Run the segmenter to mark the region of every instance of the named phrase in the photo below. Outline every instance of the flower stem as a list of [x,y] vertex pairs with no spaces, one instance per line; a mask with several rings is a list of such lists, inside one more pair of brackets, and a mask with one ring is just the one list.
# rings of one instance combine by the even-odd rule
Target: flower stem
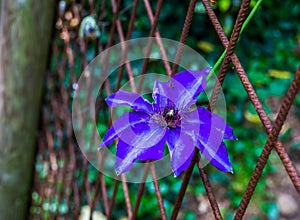
[[[263,0],[258,0],[258,1],[255,5],[246,19],[243,25],[242,26],[240,34],[241,35],[244,30],[253,17],[254,15],[257,11]],[[206,79],[208,81],[211,77],[214,74],[221,64],[224,58],[226,53],[226,49],[225,49],[222,54],[217,61],[211,70]]]

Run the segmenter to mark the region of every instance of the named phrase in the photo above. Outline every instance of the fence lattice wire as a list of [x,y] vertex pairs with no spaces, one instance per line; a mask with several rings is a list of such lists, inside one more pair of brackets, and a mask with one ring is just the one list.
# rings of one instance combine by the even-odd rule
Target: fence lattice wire
[[[155,4],[146,0],[141,1],[135,0],[129,7],[125,8],[120,0],[116,0],[96,2],[92,0],[77,2],[73,0],[65,9],[61,3],[57,5],[57,12],[56,29],[52,43],[52,55],[61,59],[51,60],[51,64],[45,78],[46,87],[42,111],[42,118],[41,129],[38,141],[37,170],[33,190],[31,217],[36,219],[61,217],[70,218],[78,218],[84,204],[88,204],[91,214],[96,206],[101,206],[105,215],[109,220],[113,214],[117,193],[124,193],[126,211],[129,219],[137,218],[145,189],[145,183],[140,183],[135,190],[136,198],[133,202],[130,198],[130,188],[126,180],[126,175],[122,175],[122,182],[115,180],[109,194],[103,173],[99,172],[95,181],[89,180],[88,171],[91,167],[88,162],[81,154],[74,138],[71,121],[71,113],[70,109],[73,91],[80,73],[90,60],[86,54],[88,46],[95,48],[93,56],[116,43],[131,39],[136,18],[136,12],[139,7],[144,9],[149,19],[150,29],[148,37],[155,37],[162,57],[166,57],[158,26],[161,9],[164,5],[162,0],[158,0]],[[243,67],[234,51],[243,24],[249,8],[250,0],[243,0],[230,39],[227,38],[219,21],[208,0],[202,0],[210,20],[223,45],[227,49],[225,57],[221,65],[218,77],[221,86],[225,78],[229,64],[232,63],[268,135],[268,139],[258,160],[254,171],[235,214],[235,219],[242,219],[269,157],[271,150],[275,149],[288,175],[296,190],[300,195],[300,180],[296,170],[283,145],[277,138],[283,124],[300,86],[300,68],[298,69],[287,93],[274,123],[270,121]],[[199,171],[215,219],[222,219],[218,203],[205,170],[198,166],[199,156],[196,152],[190,165],[182,179],[180,190],[174,203],[171,219],[177,219],[195,165]],[[89,14],[96,15],[101,28],[109,29],[107,44],[100,41],[90,41],[79,37],[79,27],[82,19]],[[152,166],[145,170],[145,177],[149,171],[153,177],[153,185],[161,219],[167,219],[166,213],[160,187],[160,181],[155,180],[156,172]],[[184,23],[179,41],[184,44],[188,36],[191,25],[197,0],[190,0]],[[118,74],[118,81],[114,91],[119,89],[123,73],[126,67],[129,80],[133,78],[132,64],[128,63],[120,67]],[[167,75],[172,76],[179,67],[175,64],[171,65],[164,59],[164,65]],[[119,15],[125,11],[130,12],[130,18],[127,28],[123,25]],[[141,74],[147,71],[148,60],[144,59]],[[113,92],[108,82],[104,89],[108,95]],[[112,10],[113,17],[108,21],[106,15],[108,10]],[[181,59],[181,49],[179,48],[176,55],[176,61]],[[50,205],[54,201],[60,205],[58,210]],[[136,85],[131,85],[132,90],[136,90]],[[216,87],[214,93],[221,89]]]

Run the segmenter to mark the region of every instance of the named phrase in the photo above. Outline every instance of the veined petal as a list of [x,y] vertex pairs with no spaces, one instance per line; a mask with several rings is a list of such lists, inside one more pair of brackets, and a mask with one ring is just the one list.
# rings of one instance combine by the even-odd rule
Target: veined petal
[[158,109],[163,108],[171,103],[175,105],[175,106],[178,110],[182,110],[184,111],[188,109],[191,105],[195,103],[192,96],[181,84],[176,81],[171,80],[167,82],[161,82],[155,81],[153,91],[153,98],[155,102],[154,107],[154,108]]
[[156,109],[157,108],[162,108],[166,106],[167,106],[170,101],[171,100],[175,100],[177,95],[176,95],[174,91],[167,86],[165,85],[169,83],[167,82],[160,82],[156,80],[155,79],[154,86],[152,96],[154,100]]
[[170,153],[172,170],[173,170],[175,176],[179,176],[190,164],[193,156],[195,148],[194,148],[196,143],[194,138],[192,134],[187,134],[189,133],[181,132],[179,128],[175,129],[169,129],[168,132],[167,142],[169,149]]
[[216,114],[211,114],[207,109],[203,108],[199,108],[195,110],[187,113],[186,112],[185,117],[182,121],[182,130],[185,131],[193,130],[199,134],[197,135],[198,141],[197,147],[198,146],[203,156],[213,164],[216,167],[220,170],[226,172],[232,172],[232,167],[229,161],[228,156],[226,149],[226,145],[224,144],[223,139],[229,139],[236,140],[236,138],[233,134],[232,129],[229,125],[228,126],[222,117]]
[[[136,151],[135,147],[131,146],[120,140],[119,141],[117,145],[116,160],[115,168],[117,172],[118,175],[128,171],[133,165],[133,163],[137,160],[144,160],[142,161],[151,160],[157,160],[161,159],[164,155],[164,148],[165,138],[161,138],[163,139],[155,145],[149,148],[145,149],[146,148],[141,148],[139,152]],[[137,152],[135,153],[137,154],[132,154],[133,151]],[[124,161],[128,161],[125,165]]]
[[224,139],[227,140],[238,140],[238,138],[233,134],[233,130],[227,123],[225,128],[224,135]]
[[196,131],[194,132],[199,131],[199,134],[203,141],[208,141],[208,138],[211,137],[218,136],[220,141],[223,139],[237,140],[238,139],[234,136],[232,128],[226,123],[222,117],[214,113],[212,115],[207,109],[199,107],[196,110],[189,112],[186,113],[184,118],[182,121],[182,128],[188,130],[193,129]]
[[224,142],[221,142],[221,144],[217,146],[219,147],[213,146],[208,146],[207,144],[200,141],[199,140],[198,145],[200,150],[203,156],[214,166],[221,171],[225,172],[229,172],[233,173],[232,165],[231,164],[229,160],[227,151]]
[[99,147],[102,148],[102,147],[110,145],[116,138],[121,136],[122,135],[123,137],[127,135],[128,136],[126,139],[135,135],[140,135],[145,132],[149,131],[150,127],[148,126],[148,122],[150,118],[148,114],[140,112],[127,112],[122,115],[122,116],[118,118],[110,128],[105,135],[103,140]]
[[206,85],[206,78],[209,73],[211,69],[212,68],[204,68],[204,69],[200,71],[190,70],[186,70],[176,74],[171,78],[174,80],[175,80],[185,87],[188,91],[193,97],[193,99],[196,99],[199,94],[205,89]]
[[153,92],[153,98],[155,102],[156,106],[161,107],[167,105],[167,100],[171,100],[179,110],[187,111],[190,106],[196,102],[196,99],[200,92],[204,90],[206,86],[206,77],[210,70],[210,68],[206,68],[200,71],[187,70],[174,75],[168,82],[161,82],[155,81]]
[[[118,157],[116,165],[116,171],[118,175],[119,175],[129,170],[134,162],[139,159],[143,160],[152,159],[160,159],[163,155],[163,151],[165,139],[165,130],[159,126],[152,126],[149,131],[142,135],[137,135],[129,137],[123,134],[119,137],[119,141],[117,147],[117,155]],[[127,141],[123,141],[125,137]]]
[[160,142],[159,142],[155,145],[154,146],[149,148],[143,153],[142,153],[138,159],[141,160],[145,161],[148,160],[157,160],[161,159],[164,155],[164,146],[166,141],[165,137],[163,137]]
[[113,94],[106,98],[106,101],[109,106],[113,107],[122,106],[126,106],[130,107],[136,111],[139,111],[149,113],[153,113],[153,109],[152,104],[142,97],[137,93],[129,92],[123,90],[119,90],[119,91]]

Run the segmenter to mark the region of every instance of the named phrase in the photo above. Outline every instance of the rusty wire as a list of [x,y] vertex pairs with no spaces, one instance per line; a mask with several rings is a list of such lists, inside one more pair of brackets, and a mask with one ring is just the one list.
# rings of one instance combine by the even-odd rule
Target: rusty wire
[[[248,95],[267,133],[270,134],[272,129],[272,125],[270,120],[265,111],[259,99],[240,62],[235,54],[232,54],[231,59],[233,64]],[[300,179],[295,167],[292,162],[285,150],[280,141],[276,141],[275,148],[289,176],[296,190],[300,195]],[[209,16],[223,45],[226,47],[228,46],[229,42],[214,12],[209,4],[207,0],[201,0],[205,6]]]
[[[250,2],[249,0],[244,0],[242,4],[234,27],[229,45],[224,59],[222,63],[220,73],[218,77],[219,82],[215,85],[211,99],[210,104],[210,108],[214,108],[213,107],[216,101],[221,88],[222,83],[225,77],[228,66],[230,61],[229,57],[233,54],[236,43],[238,39],[241,28],[246,17],[246,12],[249,6]],[[209,180],[206,174],[202,168],[199,168],[203,182],[206,182],[205,187],[214,215],[218,219],[222,219],[218,205],[214,195],[210,187]],[[178,212],[180,206],[183,198],[179,192],[178,199],[176,201],[172,215],[171,219],[176,219]],[[190,26],[192,14],[189,9],[189,11],[187,14],[186,23],[188,23],[184,25],[184,28],[181,40],[184,39],[185,40],[188,32],[185,28]],[[187,172],[184,178],[184,183],[188,182],[190,178],[191,173]],[[187,184],[183,184],[180,192],[185,192],[186,188],[187,188]],[[180,57],[180,48],[177,55],[176,53],[176,58]],[[191,0],[190,8],[195,6]],[[191,166],[194,167],[195,163],[191,162]],[[178,69],[176,65],[174,65],[174,70]],[[195,154],[199,154],[196,151]]]
[[214,88],[213,93],[210,99],[210,107],[212,111],[215,105],[219,94],[222,87],[221,87],[225,78],[229,64],[230,64],[230,58],[234,52],[234,50],[242,28],[242,26],[246,18],[247,13],[246,13],[250,5],[250,0],[243,0],[242,4],[239,11],[238,16],[235,23],[229,42],[229,43],[226,48],[226,51],[225,56],[222,62],[218,76],[218,83],[216,83]]
[[253,173],[249,181],[248,187],[245,192],[239,207],[238,208],[234,219],[241,219],[244,214],[258,182],[261,176],[263,170],[267,162],[269,156],[271,152],[278,137],[280,131],[289,112],[291,105],[292,105],[300,86],[300,65],[291,84],[289,89],[286,94],[282,105],[275,121],[275,123],[268,137],[267,141],[261,154],[258,160],[257,164]]
[[193,16],[197,0],[191,0],[189,6],[185,20],[183,28],[181,34],[182,32],[180,39],[180,43],[177,50],[174,62],[172,69],[172,74],[170,75],[174,75],[178,70],[178,64],[181,58],[183,47],[183,46],[185,43],[190,29]]
[[185,172],[185,175],[181,185],[181,187],[177,196],[177,197],[171,217],[172,220],[176,219],[179,212],[182,201],[184,196],[192,174],[193,169],[197,161],[197,153],[199,153],[200,152],[196,149],[192,159],[191,163],[188,168]]
[[[70,89],[63,87],[64,81],[68,76],[71,87],[76,83],[78,76],[75,72],[75,59],[81,57],[81,70],[88,64],[86,56],[87,41],[74,37],[74,33],[78,32],[78,27],[70,27],[70,20],[65,13],[71,13],[78,23],[83,19],[83,10],[72,0],[70,10],[62,14],[58,9],[58,21],[61,21],[60,35],[64,42],[62,46],[52,41],[52,53],[57,55],[59,51],[63,51],[67,55],[62,57],[62,62],[57,61],[53,64],[57,67],[57,72],[47,73],[45,80],[47,85],[48,95],[45,99],[42,114],[42,130],[38,141],[40,160],[45,164],[49,163],[50,168],[46,180],[42,181],[37,178],[33,190],[39,193],[42,202],[57,200],[60,204],[64,201],[69,208],[68,212],[63,214],[50,212],[50,219],[61,217],[78,218],[81,211],[83,197],[85,197],[92,213],[96,205],[102,202],[107,219],[111,219],[117,194],[120,189],[120,182],[115,179],[112,195],[108,196],[107,187],[103,174],[99,172],[94,185],[90,183],[87,176],[88,170],[88,161],[84,158],[78,158],[79,153],[76,147],[71,124],[65,121],[71,122],[71,114],[69,110],[71,104]],[[250,0],[244,0],[242,4],[231,36],[228,40],[208,0],[202,0],[208,15],[223,45],[227,50],[226,54],[220,69],[219,80],[222,86],[230,61],[231,61],[259,117],[268,135],[268,139],[258,160],[257,165],[251,177],[247,188],[235,216],[235,220],[243,217],[266,163],[271,150],[275,148],[296,190],[300,195],[300,178],[282,143],[277,139],[280,130],[285,120],[300,85],[300,66],[298,69],[275,122],[273,127],[247,75],[234,51],[249,4]],[[195,154],[189,167],[186,171],[171,214],[171,219],[176,219],[180,210],[194,167],[197,166],[213,213],[216,219],[222,219],[218,203],[205,170],[198,166],[200,159],[198,149]],[[121,0],[111,0],[113,19],[110,24],[108,44],[104,45],[98,40],[97,44],[98,52],[113,45],[117,35],[120,42],[131,39],[139,0],[135,0],[132,5],[130,20],[125,38],[123,26],[119,16]],[[178,71],[178,67],[175,62],[171,68],[167,61],[158,26],[160,12],[163,5],[163,0],[158,0],[153,14],[151,6],[148,0],[143,0],[144,4],[139,3],[140,7],[144,7],[151,25],[149,36],[154,37],[158,44],[166,72],[170,76]],[[140,183],[135,202],[130,200],[130,189],[127,183],[125,174],[123,174],[121,184],[125,200],[124,202],[129,219],[137,219],[138,211],[143,198],[145,183]],[[162,219],[167,219],[159,184],[156,178],[156,172],[154,166],[146,167],[143,178],[146,179],[149,171],[152,175],[155,194]],[[184,44],[188,36],[191,27],[196,0],[191,0],[187,11],[184,25],[181,33],[180,42]],[[119,89],[124,70],[126,68],[129,80],[133,78],[131,63],[125,62],[127,64],[120,67],[115,90]],[[104,18],[108,6],[107,1],[102,1],[99,13],[99,20]],[[75,176],[78,171],[82,173],[84,178],[82,185],[78,187]],[[89,0],[89,12],[95,15],[95,1]],[[143,59],[142,74],[146,73],[147,69],[148,59]],[[176,54],[176,61],[180,61],[182,49],[179,47]],[[112,90],[107,81],[105,89],[109,95]],[[122,61],[127,59],[127,50],[126,46],[122,49],[125,54]],[[149,41],[147,49],[149,54],[153,42]],[[133,82],[131,86],[132,92],[137,89]],[[57,187],[57,183],[63,184],[63,189]],[[68,67],[70,71],[70,75],[65,74]],[[62,136],[66,130],[67,140]],[[59,88],[54,87],[56,83],[60,84]],[[56,149],[56,145],[62,146]],[[63,166],[59,162],[63,160]],[[141,83],[137,90],[139,91]]]

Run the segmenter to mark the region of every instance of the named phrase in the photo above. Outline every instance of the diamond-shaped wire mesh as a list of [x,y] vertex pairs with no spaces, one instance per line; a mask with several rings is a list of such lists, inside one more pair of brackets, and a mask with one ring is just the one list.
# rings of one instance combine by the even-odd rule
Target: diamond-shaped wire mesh
[[[57,15],[51,53],[58,59],[51,59],[49,70],[45,75],[45,88],[42,112],[42,122],[38,144],[37,167],[32,197],[31,217],[35,219],[50,218],[62,218],[72,219],[77,218],[85,212],[98,214],[92,211],[96,208],[102,210],[103,218],[110,219],[116,210],[115,204],[119,194],[124,194],[124,209],[129,220],[138,218],[139,209],[148,204],[143,204],[143,196],[156,196],[157,204],[161,219],[167,219],[166,204],[161,192],[161,182],[155,179],[156,171],[152,166],[145,170],[145,176],[149,172],[153,178],[153,193],[145,191],[145,183],[130,185],[126,182],[126,175],[122,175],[122,181],[108,179],[99,171],[94,177],[89,175],[89,171],[93,168],[82,155],[75,141],[71,121],[71,106],[73,94],[78,79],[85,66],[100,52],[116,43],[132,39],[135,28],[136,10],[144,10],[148,17],[149,37],[155,37],[162,57],[165,57],[165,52],[158,27],[161,9],[165,6],[162,0],[151,2],[147,0],[142,1],[134,0],[130,6],[125,8],[121,0],[101,1],[90,0],[79,3],[75,1],[68,3],[61,1],[57,6]],[[275,149],[288,175],[296,190],[300,195],[300,180],[296,170],[283,145],[277,138],[283,124],[300,86],[300,68],[297,71],[274,123],[270,121],[243,67],[234,51],[242,26],[248,13],[250,0],[243,0],[231,36],[228,40],[220,23],[208,0],[202,0],[210,20],[224,47],[227,51],[219,72],[218,78],[221,85],[226,75],[229,64],[232,63],[268,135],[267,141],[235,214],[235,219],[242,219],[266,164],[271,150]],[[204,169],[198,167],[199,157],[196,153],[191,164],[182,178],[177,180],[181,185],[172,202],[174,206],[170,215],[172,220],[177,218],[195,167],[199,170],[199,177],[203,182],[213,215],[217,219],[223,219],[209,179]],[[80,35],[79,26],[86,15],[95,15],[101,31],[107,32],[107,38],[90,40]],[[186,15],[180,36],[179,41],[184,44],[188,36],[189,30],[193,28],[192,24],[193,14],[197,0],[191,0],[186,10]],[[108,82],[99,92],[108,94],[119,89],[121,84],[123,73],[127,74],[128,79],[132,79],[134,74],[130,63],[119,67],[117,85],[113,89]],[[165,58],[163,64],[166,74],[170,76],[178,71],[178,66],[169,64]],[[144,59],[140,74],[144,74],[147,70],[148,60]],[[121,18],[123,13],[128,13],[126,26]],[[104,105],[103,99],[100,98],[97,103],[97,109]],[[181,59],[181,52],[179,48],[176,55],[176,59]],[[59,206],[52,206],[54,200]],[[135,85],[131,85],[132,90],[136,89]],[[131,194],[136,194],[133,201]],[[220,88],[216,88],[216,94]],[[88,215],[92,219],[93,215]]]

